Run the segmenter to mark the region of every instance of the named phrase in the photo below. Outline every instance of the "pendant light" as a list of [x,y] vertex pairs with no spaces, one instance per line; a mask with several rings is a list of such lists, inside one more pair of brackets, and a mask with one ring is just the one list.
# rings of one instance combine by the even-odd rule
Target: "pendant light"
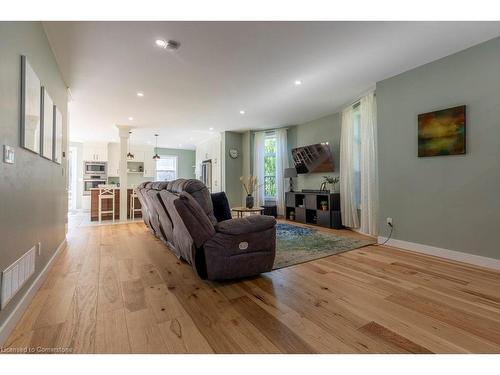
[[134,159],[134,153],[133,155],[130,151],[130,140],[132,132],[130,131],[129,131],[128,148],[127,159],[131,159],[130,160]]
[[160,157],[157,152],[158,146],[158,134],[155,134],[156,143],[155,150],[155,154],[152,158],[155,160],[161,159],[160,158]]

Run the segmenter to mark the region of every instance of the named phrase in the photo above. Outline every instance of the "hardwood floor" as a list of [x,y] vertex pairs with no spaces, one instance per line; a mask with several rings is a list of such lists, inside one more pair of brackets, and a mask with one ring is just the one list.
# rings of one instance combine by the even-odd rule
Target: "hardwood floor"
[[[471,353],[500,353],[500,273],[445,260],[385,247],[371,246],[299,265],[278,270],[250,279],[225,283],[206,282],[197,278],[190,266],[180,261],[148,232],[142,223],[74,228],[70,233],[67,246],[9,339],[6,346],[12,348],[33,347],[68,348],[75,353]],[[347,231],[332,231],[348,235],[359,236]]]

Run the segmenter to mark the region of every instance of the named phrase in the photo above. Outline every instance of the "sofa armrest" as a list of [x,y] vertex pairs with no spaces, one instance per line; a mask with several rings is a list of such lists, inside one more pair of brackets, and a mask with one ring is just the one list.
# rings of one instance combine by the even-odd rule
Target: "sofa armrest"
[[215,232],[231,235],[238,235],[259,232],[272,228],[276,225],[276,221],[274,217],[270,216],[253,215],[245,217],[226,220],[219,223],[215,225]]

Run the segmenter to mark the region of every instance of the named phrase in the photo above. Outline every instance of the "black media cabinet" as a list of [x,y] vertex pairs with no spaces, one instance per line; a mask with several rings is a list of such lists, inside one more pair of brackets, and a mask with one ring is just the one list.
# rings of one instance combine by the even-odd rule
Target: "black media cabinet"
[[[301,223],[317,225],[330,228],[339,229],[343,228],[341,221],[340,204],[340,193],[333,193],[317,191],[304,191],[300,192],[285,192],[286,208],[286,219],[291,221],[291,213],[294,212],[294,221]],[[328,202],[324,210],[321,202]]]

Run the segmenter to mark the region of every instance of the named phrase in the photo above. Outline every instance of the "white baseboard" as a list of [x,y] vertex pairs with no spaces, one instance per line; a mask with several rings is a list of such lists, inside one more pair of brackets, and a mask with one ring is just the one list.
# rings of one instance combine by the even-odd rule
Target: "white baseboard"
[[[500,270],[500,259],[495,259],[466,253],[432,246],[416,243],[395,239],[391,239],[385,244],[388,246],[412,251],[429,255],[466,263],[477,266],[484,267],[496,270]],[[378,241],[379,244],[385,242],[388,238],[379,236]]]
[[56,259],[66,245],[66,239],[64,239],[45,266],[19,301],[17,305],[0,328],[0,347],[5,344],[6,341],[32,300],[38,290],[42,285],[46,278]]

